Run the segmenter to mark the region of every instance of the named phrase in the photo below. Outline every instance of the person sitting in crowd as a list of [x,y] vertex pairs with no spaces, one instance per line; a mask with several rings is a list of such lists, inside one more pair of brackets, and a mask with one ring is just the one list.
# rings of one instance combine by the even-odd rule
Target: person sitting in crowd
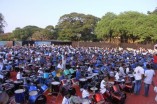
[[62,102],[62,104],[70,104],[70,96],[71,96],[69,92],[67,91],[64,96]]
[[77,66],[76,73],[76,78],[78,81],[81,77],[81,71],[79,66]]
[[93,70],[93,65],[89,65],[87,71],[89,73],[94,73],[92,72]]
[[86,84],[83,88],[82,93],[82,98],[87,99],[88,99],[90,95],[88,91],[88,86]]

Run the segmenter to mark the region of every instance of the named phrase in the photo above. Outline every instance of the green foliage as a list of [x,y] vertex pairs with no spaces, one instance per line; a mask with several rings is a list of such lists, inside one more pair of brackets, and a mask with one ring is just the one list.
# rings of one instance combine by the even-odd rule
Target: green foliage
[[157,20],[157,16],[156,14],[152,14],[146,15],[138,12],[132,11],[128,11],[126,12],[121,13],[118,15],[113,14],[115,13],[110,13],[110,12],[106,14],[102,18],[97,25],[95,30],[97,37],[104,40],[114,38],[119,37],[121,42],[127,42],[130,40],[132,40],[132,42],[149,43],[153,41],[153,42],[157,41]]
[[81,38],[79,39],[84,40],[92,40],[94,37],[95,39],[94,34],[94,29],[96,24],[99,20],[99,18],[95,17],[96,16],[82,14],[76,13],[69,13],[71,14],[66,14],[60,17],[58,24],[56,27],[56,28],[58,31],[58,37],[59,35],[58,39],[65,40],[78,40],[77,34],[81,34]]
[[32,40],[47,40],[56,39],[55,30],[53,26],[50,25],[48,26],[44,29],[40,29],[39,31],[35,31],[32,35]]
[[21,29],[22,28],[17,28],[13,31],[14,39],[17,40],[27,40],[31,39],[33,33],[35,33],[35,32],[40,30],[40,28],[36,26],[27,26],[25,27]]
[[96,34],[98,39],[100,39],[104,40],[110,37],[112,37],[113,33],[112,25],[112,21],[116,19],[117,17],[117,15],[113,13],[109,12],[105,14],[106,15],[102,17],[102,18],[96,26],[95,31]]
[[[40,28],[36,26],[27,26],[23,28],[17,28],[13,31],[11,35],[5,35],[1,36],[1,40],[46,40],[57,39],[61,40],[82,41],[89,41],[102,40],[106,41],[110,40],[110,42],[115,42],[115,39],[118,39],[118,41],[123,42],[130,42],[149,43],[153,43],[157,42],[157,7],[155,10],[151,12],[149,10],[148,14],[145,14],[134,11],[131,11],[123,12],[119,14],[115,14],[111,12],[106,13],[101,19],[92,15],[87,15],[79,13],[74,13],[66,14],[60,17],[58,23],[55,27],[51,25],[49,25],[45,28]],[[3,17],[1,13],[0,14],[0,33],[3,33],[3,29],[5,22]]]

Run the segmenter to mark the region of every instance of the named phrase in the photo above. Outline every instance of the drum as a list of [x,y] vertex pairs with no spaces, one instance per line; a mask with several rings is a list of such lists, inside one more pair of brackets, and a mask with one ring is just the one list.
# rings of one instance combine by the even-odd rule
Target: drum
[[69,69],[69,70],[71,74],[75,73],[76,72],[72,69]]
[[41,75],[39,75],[37,76],[39,84],[42,84],[44,81],[43,76]]
[[42,77],[46,79],[49,78],[49,73],[44,73],[44,77]]
[[29,92],[32,91],[37,91],[37,87],[35,85],[31,85],[29,88]]
[[64,76],[60,76],[59,78],[59,82],[60,81],[64,79]]
[[12,83],[14,81],[11,79],[9,79],[4,81],[7,83]]
[[94,98],[94,102],[99,103],[101,104],[105,102],[103,95],[99,93],[97,93],[92,97]]
[[60,89],[59,90],[60,86],[60,82],[54,81],[55,82],[51,82],[51,84],[52,88],[51,86],[52,92],[57,92],[58,93]]
[[109,91],[106,91],[103,95],[104,99],[107,100],[105,99],[110,99],[110,97],[111,95]]
[[82,103],[80,104],[91,104],[91,101],[87,99],[82,99]]
[[45,84],[41,86],[40,92],[43,93],[48,89],[48,85],[47,87]]
[[22,81],[14,81],[15,89],[15,90],[19,89],[20,85],[24,84],[23,83]]
[[93,75],[93,77],[99,75],[98,73],[93,73],[92,77]]
[[93,73],[99,73],[99,70],[95,70],[97,69],[93,70]]
[[87,79],[85,78],[80,78],[79,81],[80,88],[81,88],[85,87],[83,86],[87,84]]
[[64,75],[69,75],[70,73],[71,72],[67,69],[66,69],[63,71]]
[[62,76],[62,72],[63,74],[62,69],[58,69],[57,72],[56,76],[58,77]]
[[4,86],[6,92],[9,96],[10,98],[14,93],[14,84],[9,84],[9,83]]
[[56,71],[54,71],[51,73],[53,77],[56,77]]
[[0,104],[7,104],[9,100],[9,97],[7,93],[5,92],[0,91]]
[[93,76],[90,76],[86,77],[88,83],[91,83],[92,81]]
[[17,89],[19,90],[15,90],[14,94],[15,92],[15,99],[16,103],[23,103],[25,100],[25,93],[24,95],[25,90],[23,89]]
[[29,93],[29,103],[31,104],[35,104],[35,102],[38,96],[38,92],[36,91],[32,91],[30,92]]
[[120,80],[115,80],[115,84],[121,84],[125,82],[125,80],[123,79],[118,79]]

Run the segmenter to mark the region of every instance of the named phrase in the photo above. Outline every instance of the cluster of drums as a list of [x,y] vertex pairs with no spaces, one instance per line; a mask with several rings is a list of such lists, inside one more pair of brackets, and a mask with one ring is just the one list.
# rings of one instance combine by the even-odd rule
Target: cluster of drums
[[[48,89],[48,86],[44,85],[37,86],[32,84],[33,85],[24,85],[22,80],[15,80],[17,81],[10,80],[6,80],[5,83],[2,84],[3,91],[6,92],[9,97],[13,97],[11,96],[15,95],[15,102],[18,103],[26,103],[26,102],[30,104],[45,104],[47,99],[45,98],[47,97],[42,94]],[[6,100],[8,100],[7,98]]]
[[92,87],[88,86],[89,87],[91,88],[87,89],[94,92],[94,95],[92,97],[92,102],[98,103],[101,104],[107,102],[115,103],[115,102],[119,104],[119,103],[122,104],[125,102],[126,96],[125,92],[130,92],[130,94],[133,90],[134,84],[134,76],[131,74],[126,75],[128,76],[122,77],[118,80],[113,80],[106,83],[106,90],[103,94],[99,92],[100,82],[100,80],[98,80],[95,79],[97,76],[98,78],[99,79],[100,75],[101,74],[95,73],[91,76],[89,76],[85,78],[81,78],[79,79],[79,83],[80,87],[81,87],[89,83],[92,83],[94,79],[95,80],[97,81],[95,83],[94,81],[94,86],[95,87],[91,86]]

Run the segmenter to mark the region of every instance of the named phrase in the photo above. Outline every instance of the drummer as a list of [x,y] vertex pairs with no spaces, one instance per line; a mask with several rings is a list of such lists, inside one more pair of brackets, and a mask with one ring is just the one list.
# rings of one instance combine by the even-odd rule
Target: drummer
[[93,65],[89,65],[87,70],[90,74],[94,73],[92,72],[93,68]]
[[82,94],[82,98],[87,99],[89,99],[90,93],[89,95],[88,86],[86,85],[83,86]]
[[105,77],[104,78],[101,82],[100,85],[100,91],[103,95],[106,91],[106,85],[108,81],[108,77],[107,76]]
[[81,77],[81,71],[79,66],[77,66],[76,73],[76,78],[78,81]]
[[70,104],[70,96],[71,96],[69,92],[67,91],[65,94],[65,95],[62,101],[62,104]]
[[18,80],[22,80],[22,70],[19,70],[16,76],[17,81]]

